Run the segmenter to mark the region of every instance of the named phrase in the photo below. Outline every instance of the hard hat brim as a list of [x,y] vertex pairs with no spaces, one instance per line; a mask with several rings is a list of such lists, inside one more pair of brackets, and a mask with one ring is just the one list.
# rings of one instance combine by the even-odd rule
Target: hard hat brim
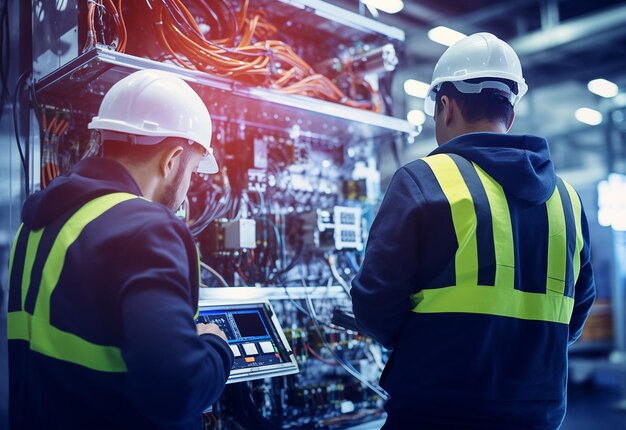
[[215,157],[210,153],[208,153],[205,158],[202,159],[199,164],[197,169],[197,173],[208,174],[216,174],[219,170]]
[[448,77],[441,77],[434,80],[431,84],[427,92],[424,103],[424,113],[430,116],[434,116],[436,93],[435,89],[445,82],[457,82],[479,78],[487,80],[490,78],[495,78],[506,79],[518,83],[518,94],[516,94],[512,103],[514,107],[520,99],[524,96],[528,89],[528,87],[524,79],[510,74],[486,71],[486,72],[476,73],[462,76]]

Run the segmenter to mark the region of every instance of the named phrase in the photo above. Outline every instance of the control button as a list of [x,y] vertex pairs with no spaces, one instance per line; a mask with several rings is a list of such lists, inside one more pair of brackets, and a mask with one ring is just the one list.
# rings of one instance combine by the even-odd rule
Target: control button
[[244,343],[246,344],[242,344],[242,345],[244,349],[245,355],[257,355],[258,353],[258,351],[255,344],[253,343]]
[[236,345],[229,345],[229,346],[233,353],[235,357],[240,357],[241,355],[241,353],[238,346]]
[[274,353],[274,347],[271,341],[263,341],[263,342],[259,342],[259,345],[263,353]]
[[251,363],[255,361],[255,358],[253,357],[245,357],[245,361],[248,363]]

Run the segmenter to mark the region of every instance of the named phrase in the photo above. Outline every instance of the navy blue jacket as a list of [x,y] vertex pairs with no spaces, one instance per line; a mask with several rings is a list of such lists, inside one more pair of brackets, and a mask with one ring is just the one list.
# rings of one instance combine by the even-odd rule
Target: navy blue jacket
[[[10,388],[10,429],[202,429],[202,412],[220,396],[233,362],[232,352],[224,341],[212,334],[197,335],[194,320],[198,302],[198,268],[195,246],[188,228],[165,206],[142,199],[133,199],[115,206],[87,226],[69,249],[59,283],[51,298],[51,324],[62,330],[77,334],[89,342],[119,347],[128,370],[125,374],[100,372],[49,357],[30,350],[27,341],[11,340],[9,348]],[[109,159],[93,158],[79,162],[68,175],[55,179],[48,188],[29,197],[24,204],[22,218],[25,228],[36,230],[45,226],[33,272],[32,286],[41,275],[42,258],[47,254],[58,231],[71,215],[85,203],[101,195],[119,192],[141,195],[140,189],[123,166]],[[9,312],[20,306],[19,290],[11,285],[9,293]],[[23,269],[23,263],[18,257],[23,251],[17,246],[13,274]],[[35,302],[27,297],[25,309],[31,313]]]
[[[391,397],[385,407],[389,415],[385,429],[442,428],[466,429],[557,429],[564,417],[567,376],[567,347],[579,337],[595,295],[589,248],[588,226],[583,212],[582,225],[584,240],[579,278],[575,286],[575,305],[570,325],[478,314],[445,313],[435,314],[411,312],[413,305],[410,296],[432,282],[454,286],[454,261],[457,243],[449,204],[429,166],[422,160],[416,160],[399,169],[392,179],[371,230],[362,268],[352,283],[352,294],[355,317],[362,330],[393,351],[380,381]],[[515,288],[539,292],[546,285],[548,229],[545,204],[555,189],[556,179],[546,140],[532,136],[517,136],[489,133],[473,133],[454,138],[431,153],[456,154],[477,164],[503,187],[509,207],[515,243]]]

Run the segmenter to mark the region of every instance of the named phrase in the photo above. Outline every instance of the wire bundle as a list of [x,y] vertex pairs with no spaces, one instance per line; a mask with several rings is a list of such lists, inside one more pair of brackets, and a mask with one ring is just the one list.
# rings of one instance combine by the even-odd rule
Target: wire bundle
[[69,124],[69,120],[61,118],[57,113],[49,123],[45,111],[43,117],[43,151],[42,160],[41,183],[42,190],[56,177],[60,175],[60,171],[58,155],[59,154],[58,145],[59,138],[65,133]]
[[362,109],[380,111],[380,104],[372,101],[377,98],[376,92],[352,74],[353,81],[368,90],[371,100],[355,100],[349,97],[329,78],[318,73],[287,44],[281,41],[267,39],[276,32],[276,27],[266,21],[264,11],[249,13],[248,0],[244,0],[236,12],[227,2],[199,0],[188,1],[206,22],[199,23],[186,5],[180,0],[146,0],[158,38],[169,53],[173,62],[182,67],[233,77],[251,84],[265,86],[287,94],[299,94],[323,99]]
[[[116,29],[116,39],[112,41],[109,45],[119,52],[125,52],[127,40],[127,32],[125,22],[122,13],[122,0],[117,0],[117,5],[111,0],[88,0],[87,11],[87,39],[83,48],[83,52],[95,47],[98,43],[107,44],[104,31],[105,27],[103,20],[104,13],[109,14],[113,19]],[[96,29],[96,15],[98,18],[98,23],[100,38],[98,38],[98,33]]]
[[[227,216],[234,218],[240,217],[240,210],[239,201],[233,194],[229,179],[225,169],[222,169],[217,181],[208,181],[195,175],[192,179],[192,186],[188,194],[188,198],[197,199],[201,202],[202,212],[193,217],[189,226],[191,233],[195,236],[201,233],[209,224],[217,219]],[[218,182],[222,183],[220,186]]]

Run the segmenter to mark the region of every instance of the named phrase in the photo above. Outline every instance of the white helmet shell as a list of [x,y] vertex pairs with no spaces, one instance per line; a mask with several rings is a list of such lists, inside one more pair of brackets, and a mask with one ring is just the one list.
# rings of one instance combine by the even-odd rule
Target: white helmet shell
[[216,173],[218,168],[211,146],[212,125],[210,115],[201,98],[185,81],[173,74],[163,71],[146,69],[133,73],[114,84],[106,94],[100,106],[98,114],[89,124],[88,128],[136,136],[128,141],[143,144],[155,144],[168,137],[180,137],[188,140],[190,144],[196,143],[202,146],[206,151],[198,169],[199,173]]
[[[473,34],[459,41],[447,49],[436,64],[432,77],[432,81],[427,93],[424,105],[424,112],[433,117],[437,91],[444,82],[456,82],[479,78],[496,78],[510,80],[518,84],[518,94],[511,93],[510,101],[513,106],[521,99],[528,89],[523,76],[521,64],[517,55],[510,45],[491,34],[483,32]],[[476,93],[485,88],[493,88],[502,89],[502,85],[494,81],[492,85],[484,82],[478,90],[461,91]]]

